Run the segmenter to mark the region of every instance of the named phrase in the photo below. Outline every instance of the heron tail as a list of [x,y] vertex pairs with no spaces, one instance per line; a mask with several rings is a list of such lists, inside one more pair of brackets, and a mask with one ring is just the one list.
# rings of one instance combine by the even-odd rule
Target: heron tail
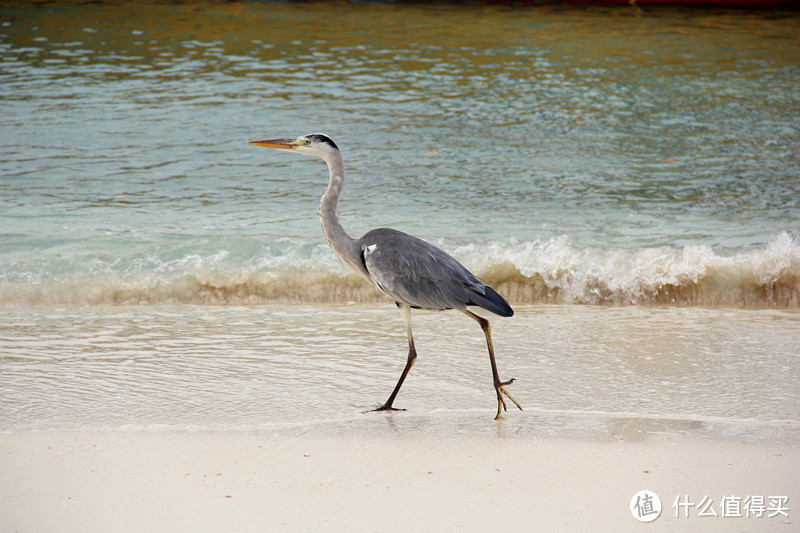
[[485,285],[485,293],[481,294],[476,292],[472,294],[471,300],[468,305],[476,305],[499,316],[506,317],[511,317],[515,313],[506,300],[490,287]]

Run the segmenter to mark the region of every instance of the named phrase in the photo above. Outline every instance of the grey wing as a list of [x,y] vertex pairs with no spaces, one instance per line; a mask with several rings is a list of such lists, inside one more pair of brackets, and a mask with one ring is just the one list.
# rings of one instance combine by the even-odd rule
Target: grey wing
[[476,305],[502,316],[512,316],[513,311],[506,301],[492,289],[483,283],[457,261],[439,248],[422,240],[399,231],[384,228],[368,232],[358,242],[363,263],[371,278],[383,291],[397,302],[417,308],[433,310],[455,309],[465,310],[468,305]]

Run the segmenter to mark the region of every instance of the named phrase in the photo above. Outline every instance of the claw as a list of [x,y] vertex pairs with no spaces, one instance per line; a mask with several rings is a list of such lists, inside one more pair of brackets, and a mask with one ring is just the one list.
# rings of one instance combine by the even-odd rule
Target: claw
[[505,386],[513,384],[515,380],[511,378],[511,380],[504,382],[499,383],[496,385],[496,389],[498,401],[498,408],[497,413],[495,419],[496,420],[501,418],[502,411],[507,411],[507,407],[503,395],[504,395],[510,399],[520,410],[523,410],[520,404],[506,391]]

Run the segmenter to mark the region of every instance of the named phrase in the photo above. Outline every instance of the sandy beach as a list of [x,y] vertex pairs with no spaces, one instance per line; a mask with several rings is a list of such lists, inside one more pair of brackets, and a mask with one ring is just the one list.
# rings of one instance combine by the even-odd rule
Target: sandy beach
[[[139,307],[4,311],[0,457],[0,532],[30,532],[405,531],[796,531],[800,483],[800,425],[797,421],[797,315],[770,311],[577,307],[520,307],[513,321],[494,321],[501,374],[517,379],[511,390],[526,410],[512,410],[497,422],[480,332],[455,314],[420,315],[418,333],[420,358],[398,400],[409,411],[389,414],[367,412],[387,394],[403,365],[403,337],[393,309],[384,306],[356,305],[336,307]],[[632,496],[645,489],[660,496],[663,509],[654,523],[639,523],[630,510]],[[763,498],[761,517],[744,503]],[[546,332],[533,344],[530,332]],[[680,496],[679,518],[672,506]]]
[[[497,422],[484,420],[487,435],[432,435],[423,429],[428,424],[476,424],[484,413],[422,417],[406,414],[365,416],[367,431],[358,432],[352,424],[340,423],[303,431],[234,431],[108,430],[16,433],[0,435],[0,528],[3,532],[248,531],[604,531],[797,531],[796,504],[800,489],[800,450],[795,442],[752,443],[733,438],[711,438],[699,431],[651,431],[643,420],[639,437],[564,434],[516,437],[520,418]],[[633,495],[644,488],[661,496],[663,511],[653,524],[639,523],[628,508]],[[765,496],[765,515],[747,517],[740,504],[741,517],[723,516],[723,497]],[[717,516],[700,517],[696,506],[676,519],[673,507],[676,498],[698,504],[707,496]],[[788,496],[786,504],[769,505],[772,496]],[[531,425],[537,418],[523,415]]]

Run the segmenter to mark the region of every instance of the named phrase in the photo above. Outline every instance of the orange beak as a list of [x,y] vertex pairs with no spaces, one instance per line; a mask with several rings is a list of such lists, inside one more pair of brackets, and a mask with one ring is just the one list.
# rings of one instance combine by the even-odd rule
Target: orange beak
[[292,150],[296,149],[298,145],[295,140],[291,139],[276,139],[274,140],[251,141],[250,144],[257,146],[277,149],[286,150]]

